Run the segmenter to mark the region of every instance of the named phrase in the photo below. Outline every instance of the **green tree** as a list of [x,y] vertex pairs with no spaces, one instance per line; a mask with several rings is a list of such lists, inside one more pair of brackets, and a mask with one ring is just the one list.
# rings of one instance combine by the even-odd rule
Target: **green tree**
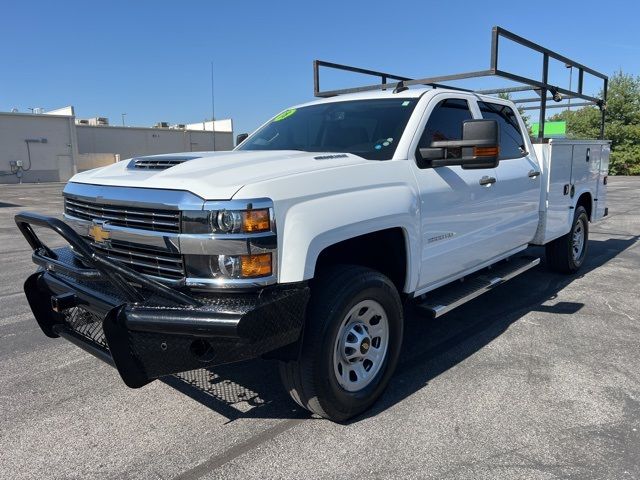
[[[609,85],[606,112],[605,137],[612,141],[612,149],[610,161],[610,174],[640,175],[640,76],[635,77],[618,70],[609,80]],[[576,110],[564,111],[551,117],[551,121],[567,121],[567,136],[575,139],[598,138],[600,131],[600,110],[596,107],[586,107]]]

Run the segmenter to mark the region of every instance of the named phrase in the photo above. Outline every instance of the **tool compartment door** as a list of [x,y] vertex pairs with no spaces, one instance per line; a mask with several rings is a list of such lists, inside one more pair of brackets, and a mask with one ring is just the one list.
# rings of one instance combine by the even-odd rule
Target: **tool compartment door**
[[571,189],[572,205],[575,205],[578,199],[583,193],[588,192],[591,194],[592,202],[590,220],[594,219],[594,213],[597,213],[597,191],[598,181],[600,174],[600,164],[602,145],[601,143],[592,142],[586,143],[578,142],[573,147],[573,156],[571,180]]
[[548,173],[545,228],[544,239],[543,243],[546,243],[565,234],[569,231],[571,211],[571,199],[570,194],[573,152],[573,145],[551,141],[548,146],[542,146],[547,148],[545,158],[545,169]]
[[602,146],[600,160],[598,182],[596,193],[597,202],[595,202],[595,214],[593,220],[598,220],[604,217],[607,206],[607,185],[606,183],[608,174],[610,151],[610,145],[607,143]]
[[571,176],[571,185],[574,187],[576,196],[586,189],[594,193],[596,192],[597,188],[598,179],[600,171],[601,144],[594,143],[586,144],[578,143],[573,146],[573,158]]

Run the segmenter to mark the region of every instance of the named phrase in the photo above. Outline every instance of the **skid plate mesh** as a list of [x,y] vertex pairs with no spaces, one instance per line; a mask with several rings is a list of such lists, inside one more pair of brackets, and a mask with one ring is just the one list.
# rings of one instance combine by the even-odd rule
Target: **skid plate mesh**
[[75,307],[65,311],[64,313],[66,325],[77,333],[81,335],[91,342],[96,344],[103,348],[108,350],[108,347],[102,326],[102,319],[98,316],[87,311],[79,307]]

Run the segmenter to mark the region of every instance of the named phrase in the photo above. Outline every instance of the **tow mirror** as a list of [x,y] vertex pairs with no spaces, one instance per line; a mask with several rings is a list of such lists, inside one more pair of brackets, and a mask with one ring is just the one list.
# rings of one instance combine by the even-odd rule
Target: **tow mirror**
[[429,148],[420,148],[419,152],[423,166],[438,167],[459,165],[464,169],[472,169],[495,168],[499,161],[499,132],[498,123],[494,120],[465,120],[462,125],[462,140],[434,141]]
[[237,146],[245,140],[250,135],[247,133],[240,133],[242,134],[238,134],[236,138],[236,146]]

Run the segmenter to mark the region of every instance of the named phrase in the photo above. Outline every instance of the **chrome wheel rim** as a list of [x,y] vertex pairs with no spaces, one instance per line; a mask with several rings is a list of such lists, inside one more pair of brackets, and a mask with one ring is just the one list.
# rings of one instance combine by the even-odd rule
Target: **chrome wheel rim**
[[573,233],[572,244],[572,251],[573,261],[578,262],[581,258],[584,250],[585,242],[585,228],[584,223],[581,219],[577,224],[575,228]]
[[350,309],[342,322],[336,338],[333,352],[333,362],[335,378],[341,387],[350,392],[357,392],[368,386],[377,375],[385,361],[389,342],[389,324],[385,309],[375,300],[363,300]]

